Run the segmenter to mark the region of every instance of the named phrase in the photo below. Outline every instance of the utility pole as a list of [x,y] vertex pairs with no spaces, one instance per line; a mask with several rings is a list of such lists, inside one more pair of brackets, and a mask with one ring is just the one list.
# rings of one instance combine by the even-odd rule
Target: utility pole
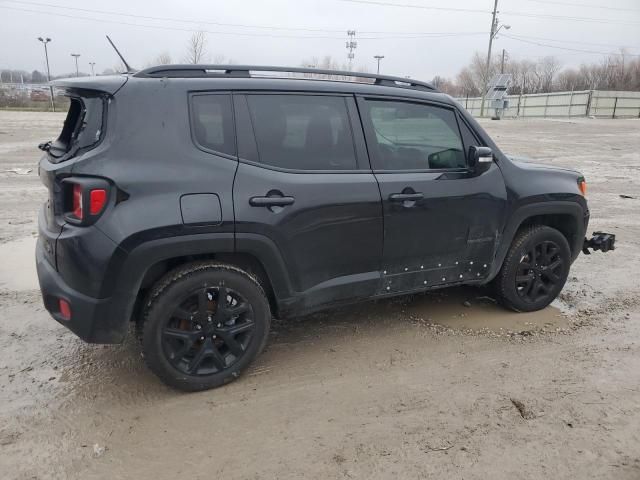
[[[45,52],[46,65],[47,69],[47,79],[49,83],[51,80],[49,64],[48,56],[47,43],[51,42],[51,38],[47,37],[46,38],[38,37],[38,40],[43,43]],[[53,87],[49,84],[50,92],[50,97],[51,101],[52,111],[55,112],[54,96]]]
[[94,65],[95,67],[95,62],[89,62],[91,68],[91,72],[92,76],[95,76]]
[[491,23],[490,36],[488,48],[487,58],[485,70],[485,85],[482,86],[481,116],[483,116],[484,112],[486,82],[487,83],[489,79],[492,46],[493,39],[495,35],[496,29],[496,17],[498,4],[498,0],[494,0],[494,8],[492,14],[492,19]]
[[380,60],[386,58],[382,55],[376,55],[372,58],[375,58],[377,61],[377,74],[381,73],[380,72]]
[[76,77],[79,77],[78,60],[78,58],[82,55],[78,54],[71,53],[70,55],[75,58],[76,72]]
[[501,68],[501,74],[504,74],[505,60],[505,49],[502,49],[502,53]]
[[349,39],[346,43],[346,47],[348,51],[348,56],[347,54],[348,62],[348,69],[351,70],[353,60],[355,56],[354,51],[357,47],[357,43],[355,40],[356,30],[348,30],[347,33]]

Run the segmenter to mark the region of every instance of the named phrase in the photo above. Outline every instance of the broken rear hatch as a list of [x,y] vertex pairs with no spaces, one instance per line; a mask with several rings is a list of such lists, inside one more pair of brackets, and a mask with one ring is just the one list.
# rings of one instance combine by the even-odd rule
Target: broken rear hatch
[[62,89],[65,96],[69,97],[70,102],[68,111],[60,133],[56,139],[39,144],[39,148],[45,152],[39,163],[39,175],[42,182],[48,190],[48,198],[40,213],[39,220],[40,237],[44,245],[44,251],[51,264],[55,267],[55,241],[60,234],[65,223],[64,214],[68,208],[69,194],[61,180],[71,175],[75,159],[79,159],[87,152],[98,146],[104,137],[107,125],[107,112],[109,99],[126,83],[128,76],[122,75],[110,77],[89,77],[57,80],[51,83],[58,91]]

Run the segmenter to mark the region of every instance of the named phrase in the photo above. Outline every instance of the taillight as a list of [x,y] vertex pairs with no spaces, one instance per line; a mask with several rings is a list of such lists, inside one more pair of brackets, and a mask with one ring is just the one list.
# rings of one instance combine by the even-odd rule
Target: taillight
[[103,209],[106,203],[107,199],[107,194],[105,189],[94,189],[90,191],[90,211],[91,215],[96,215],[100,213]]
[[71,319],[71,308],[69,303],[65,300],[61,298],[60,298],[58,302],[58,308],[60,315],[63,319],[67,321]]
[[109,184],[106,180],[98,178],[82,177],[70,177],[63,180],[65,195],[65,219],[70,223],[84,226],[92,224],[98,219],[105,209],[107,205],[109,197]]
[[578,178],[578,183],[579,189],[582,195],[586,197],[587,191],[587,186],[586,181],[584,178],[580,178],[579,180]]
[[83,190],[81,184],[73,184],[73,196],[72,213],[77,219],[82,220],[83,218],[83,201],[82,196]]

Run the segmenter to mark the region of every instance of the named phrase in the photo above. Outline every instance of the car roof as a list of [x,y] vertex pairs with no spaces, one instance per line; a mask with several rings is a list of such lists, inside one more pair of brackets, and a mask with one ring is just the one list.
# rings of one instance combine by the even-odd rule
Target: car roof
[[424,99],[452,104],[454,100],[447,95],[439,92],[430,84],[412,79],[359,72],[314,69],[293,67],[218,65],[163,65],[143,70],[134,74],[61,79],[51,82],[55,87],[104,91],[113,95],[127,82],[143,88],[143,84],[161,82],[168,86],[189,91],[222,90],[300,92],[375,95]]

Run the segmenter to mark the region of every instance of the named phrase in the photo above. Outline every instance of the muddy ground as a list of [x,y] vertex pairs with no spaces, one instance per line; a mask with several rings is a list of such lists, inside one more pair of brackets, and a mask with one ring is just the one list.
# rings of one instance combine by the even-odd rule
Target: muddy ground
[[82,478],[225,478],[229,479],[326,478],[581,479],[640,479],[640,150],[640,120],[503,121],[483,123],[505,152],[533,157],[540,162],[577,168],[587,176],[593,229],[602,229],[618,235],[617,251],[578,258],[561,298],[543,312],[518,315],[500,310],[483,289],[459,289],[360,305],[275,324],[267,350],[242,378],[224,388],[197,394],[182,394],[164,387],[145,368],[134,340],[119,346],[86,345],[49,318],[41,305],[33,262],[36,211],[45,194],[36,175],[37,143],[52,137],[64,119],[60,114],[0,112],[0,478],[9,479]]

